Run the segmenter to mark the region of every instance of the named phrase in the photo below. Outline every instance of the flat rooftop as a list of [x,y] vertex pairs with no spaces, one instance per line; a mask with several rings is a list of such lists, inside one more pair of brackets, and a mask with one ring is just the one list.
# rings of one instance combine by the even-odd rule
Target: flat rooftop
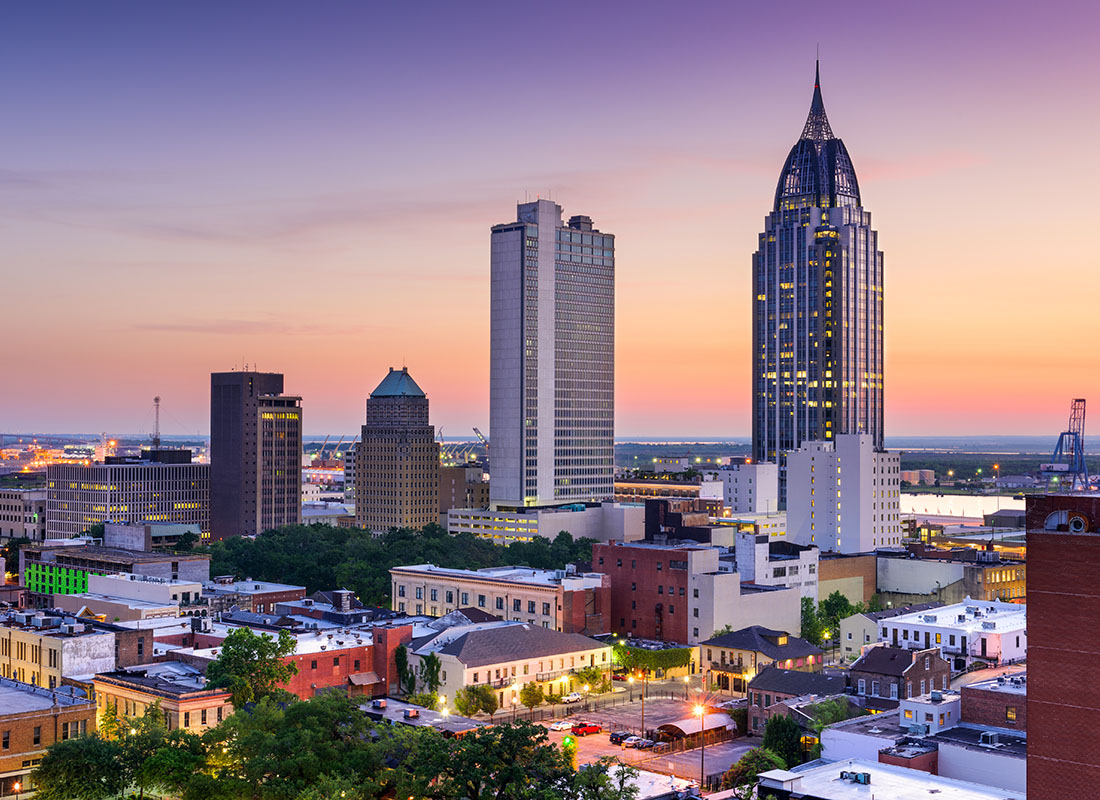
[[300,590],[304,593],[306,587],[258,580],[242,580],[229,583],[208,582],[203,585],[204,592],[213,592],[247,594],[281,592]]
[[897,615],[885,623],[893,626],[926,625],[969,632],[994,631],[1012,631],[1026,628],[1026,605],[984,600],[980,601],[967,598],[963,602],[939,607],[939,608]]
[[155,602],[91,592],[74,594],[65,596],[77,598],[83,601],[92,601],[107,602],[126,606],[132,609],[151,611],[169,608],[178,608],[178,601]]
[[[773,770],[761,773],[761,788],[789,788],[798,793],[826,800],[868,799],[874,797],[896,800],[928,800],[932,795],[938,800],[1023,800],[1023,792],[945,778],[916,770],[857,759],[848,759],[831,763],[806,765],[800,770]],[[870,777],[869,785],[862,785],[840,777],[842,772],[868,773]]]
[[1026,696],[1027,692],[1026,672],[1008,674],[966,685],[962,689],[972,689],[1001,692],[1014,695]]
[[6,678],[0,677],[0,719],[8,715],[46,711],[57,705],[65,707],[84,705],[92,706],[91,701],[84,697],[79,697],[69,693],[69,687],[63,687],[64,691],[52,690]]
[[[999,754],[1019,758],[1026,758],[1027,737],[1019,732],[984,726],[963,724],[939,732],[927,738],[940,744],[951,744],[961,746],[976,752],[995,752]],[[996,743],[982,743],[983,734],[996,733]]]
[[100,545],[86,545],[45,547],[41,545],[35,546],[28,545],[24,549],[29,558],[33,552],[48,561],[54,560],[58,557],[80,558],[91,560],[109,560],[123,563],[209,560],[209,556],[205,555],[168,552],[156,552],[129,550],[107,547]]
[[557,587],[571,581],[600,581],[603,577],[596,573],[565,573],[561,571],[538,569],[521,566],[508,566],[492,567],[475,570],[455,569],[439,567],[432,564],[420,564],[395,567],[391,569],[391,573],[415,573],[459,580],[485,580],[543,587]]

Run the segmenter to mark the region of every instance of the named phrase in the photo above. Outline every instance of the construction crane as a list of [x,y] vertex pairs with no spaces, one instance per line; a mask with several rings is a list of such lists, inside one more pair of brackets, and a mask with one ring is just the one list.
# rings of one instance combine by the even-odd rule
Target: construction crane
[[1050,463],[1040,465],[1040,471],[1049,489],[1064,492],[1088,491],[1089,479],[1085,458],[1083,441],[1086,406],[1086,401],[1083,397],[1072,400],[1068,429],[1060,434],[1052,455]]
[[488,449],[489,445],[489,441],[480,431],[477,427],[473,427],[473,431],[481,443]]

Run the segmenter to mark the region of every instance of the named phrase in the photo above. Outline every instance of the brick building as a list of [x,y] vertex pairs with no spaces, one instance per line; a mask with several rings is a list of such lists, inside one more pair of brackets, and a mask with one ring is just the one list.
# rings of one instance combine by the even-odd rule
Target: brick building
[[772,708],[794,698],[810,695],[826,696],[843,693],[845,689],[845,679],[843,675],[831,675],[769,666],[765,668],[748,683],[748,724],[750,732],[761,733],[773,712],[786,713],[787,707]]
[[234,712],[230,691],[206,688],[205,679],[198,669],[178,662],[167,662],[98,674],[94,678],[97,713],[101,716],[111,707],[121,716],[141,716],[152,704],[159,703],[165,726],[170,730],[183,729],[197,734],[214,727]]
[[790,635],[784,631],[771,630],[760,626],[751,626],[741,630],[723,634],[700,643],[703,669],[709,671],[718,689],[743,694],[749,681],[765,667],[774,665],[787,669],[811,672],[821,672],[823,650],[803,639]]
[[593,570],[610,576],[611,631],[630,636],[696,644],[729,624],[734,630],[755,624],[779,631],[796,631],[800,629],[800,591],[796,588],[770,587],[743,582],[737,572],[723,571],[720,565],[721,549],[691,542],[660,544],[639,542],[599,544],[593,545]]
[[225,576],[218,576],[204,587],[204,592],[211,607],[220,610],[225,610],[231,605],[235,605],[242,610],[258,613],[273,613],[277,604],[299,600],[306,596],[306,587],[282,584],[266,581],[244,580],[237,581]]
[[1027,731],[1027,677],[1025,672],[1012,675],[1005,675],[961,687],[961,713],[963,722],[1022,731]]
[[934,690],[945,691],[949,688],[951,671],[950,664],[941,654],[938,647],[913,651],[884,645],[869,647],[851,666],[848,673],[848,687],[858,695],[867,698],[867,708],[875,710],[896,709],[900,700],[925,694]]
[[25,793],[35,789],[29,775],[41,760],[47,748],[55,742],[94,731],[96,727],[94,703],[68,690],[54,690],[0,677],[0,798]]
[[1100,748],[1096,747],[1095,724],[1100,715],[1100,684],[1090,679],[1100,658],[1100,637],[1084,634],[1095,631],[1100,609],[1100,497],[1088,495],[1047,495],[1027,498],[1028,618],[1029,636],[1027,710],[1030,745],[1028,755],[1027,786],[1028,800],[1047,800],[1093,796],[1100,783]]
[[821,553],[819,557],[818,570],[818,600],[823,600],[835,591],[839,591],[854,604],[869,603],[877,589],[877,558],[875,553],[855,554]]

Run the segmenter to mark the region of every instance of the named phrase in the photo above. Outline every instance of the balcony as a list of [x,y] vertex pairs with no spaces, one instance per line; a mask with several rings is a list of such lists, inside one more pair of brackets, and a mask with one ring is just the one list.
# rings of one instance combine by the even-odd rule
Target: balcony
[[730,674],[742,675],[747,673],[749,669],[748,666],[742,663],[724,662],[711,662],[710,668],[712,671]]

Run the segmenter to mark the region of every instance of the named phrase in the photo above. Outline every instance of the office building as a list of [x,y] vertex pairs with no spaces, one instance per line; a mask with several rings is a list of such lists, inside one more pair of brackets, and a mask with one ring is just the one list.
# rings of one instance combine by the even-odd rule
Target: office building
[[572,504],[564,507],[503,509],[493,510],[474,508],[450,509],[447,513],[446,525],[449,533],[456,534],[469,533],[501,545],[532,541],[537,537],[553,539],[562,532],[570,533],[575,539],[587,538],[603,541],[631,541],[643,539],[645,509],[636,505],[605,502],[597,504]]
[[459,609],[474,608],[499,617],[568,633],[595,635],[609,632],[610,582],[606,576],[598,573],[579,574],[570,569],[555,571],[516,566],[483,568],[478,570],[448,569],[429,564],[390,568],[393,610],[404,613],[442,616]]
[[[781,171],[773,203],[753,259],[753,461],[780,462],[785,452],[796,450],[806,441],[832,441],[839,434],[858,433],[869,435],[875,449],[883,448],[883,256],[878,247],[878,233],[871,228],[871,214],[863,208],[856,173],[842,139],[835,138],[825,111],[818,72],[808,118]],[[785,497],[781,478],[780,496]]]
[[283,374],[236,371],[211,374],[211,495],[211,537],[219,539],[246,534],[251,535],[301,521],[302,446],[302,410],[300,397],[283,395]]
[[447,512],[453,509],[487,509],[489,504],[489,483],[485,478],[484,468],[480,466],[439,466],[439,513],[445,526]]
[[392,528],[419,528],[439,522],[439,446],[435,439],[435,429],[429,422],[429,400],[404,367],[400,370],[391,369],[366,402],[366,424],[362,426],[360,442],[356,449],[356,524],[375,533],[383,533]]
[[797,450],[787,454],[787,519],[789,540],[805,545],[816,544],[823,552],[860,553],[871,551],[879,547],[900,545],[901,539],[899,489],[900,453],[881,450],[875,446],[871,436],[863,434],[843,434],[830,441],[807,441]]
[[1093,796],[1100,785],[1100,752],[1093,734],[1096,719],[1100,716],[1100,686],[1092,677],[1100,660],[1100,637],[1095,636],[1100,609],[1100,496],[1063,494],[1027,498],[1027,588],[1030,644],[1026,694],[1028,731],[1032,742],[1028,754],[1027,791],[1029,800]]
[[546,199],[518,205],[517,221],[493,226],[491,234],[491,321],[490,406],[491,449],[490,498],[494,507],[538,506],[608,499],[613,495],[615,237],[595,229],[589,216],[574,216],[563,226],[562,207]]
[[[93,526],[111,521],[132,523],[165,522],[190,525],[203,534],[210,532],[210,465],[190,462],[190,450],[145,451],[142,458],[108,457],[106,463],[48,465],[47,474],[46,539],[76,538]],[[162,461],[163,453],[173,453],[170,460]]]
[[95,707],[92,701],[72,691],[69,687],[53,690],[6,678],[0,678],[0,798],[21,798],[32,794],[35,790],[32,774],[50,746],[57,742],[94,732],[96,728]]
[[778,467],[776,463],[762,462],[758,463],[734,463],[717,470],[716,475],[721,479],[723,486],[723,503],[731,515],[766,513],[773,513],[779,511],[778,480]]
[[47,490],[43,488],[0,488],[0,539],[27,538],[32,541],[43,541],[46,537],[46,528]]

